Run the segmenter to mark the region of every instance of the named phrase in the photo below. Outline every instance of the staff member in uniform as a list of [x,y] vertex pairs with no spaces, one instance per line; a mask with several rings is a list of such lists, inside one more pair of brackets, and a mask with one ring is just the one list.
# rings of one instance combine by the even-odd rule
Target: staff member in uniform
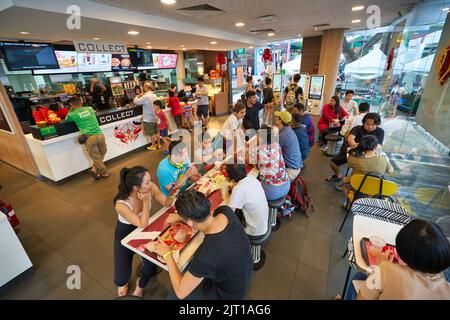
[[108,179],[109,174],[103,161],[107,150],[106,141],[98,122],[95,111],[92,107],[82,107],[82,101],[79,97],[75,96],[70,99],[71,108],[65,120],[75,122],[81,133],[83,135],[87,138],[84,143],[89,156],[93,162],[92,172],[97,181],[100,177]]

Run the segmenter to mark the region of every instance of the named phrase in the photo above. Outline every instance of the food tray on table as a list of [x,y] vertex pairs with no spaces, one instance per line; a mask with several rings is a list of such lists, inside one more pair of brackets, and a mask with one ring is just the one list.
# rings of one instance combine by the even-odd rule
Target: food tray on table
[[168,227],[162,232],[160,237],[161,241],[165,242],[168,246],[172,248],[172,250],[182,251],[187,245],[195,236],[198,232],[198,230],[191,227],[184,223],[180,222]]
[[[372,244],[368,238],[363,238],[360,243],[361,247],[361,252],[364,260],[367,265],[370,266],[378,265],[377,257],[375,257],[369,253],[372,246]],[[386,244],[381,250],[382,253],[388,252],[389,253],[389,257],[390,259],[393,254],[393,261],[391,262],[398,264],[400,260],[396,247],[390,244]]]

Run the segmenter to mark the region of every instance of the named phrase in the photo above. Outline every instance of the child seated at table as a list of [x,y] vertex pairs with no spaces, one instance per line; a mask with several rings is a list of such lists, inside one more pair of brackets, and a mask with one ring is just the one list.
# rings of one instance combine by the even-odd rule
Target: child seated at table
[[236,136],[239,136],[239,130],[242,131],[242,125],[246,112],[246,108],[243,103],[237,102],[233,108],[233,112],[227,119],[223,125],[220,131],[214,139],[213,144],[213,149],[222,149],[226,154],[226,150],[232,145],[234,141]]
[[226,164],[226,171],[230,179],[236,184],[233,189],[229,205],[234,211],[238,210],[242,210],[244,218],[244,227],[247,234],[252,237],[257,237],[265,234],[268,229],[268,216],[269,208],[264,190],[260,182],[253,176],[246,173],[246,164]]
[[218,149],[214,150],[212,146],[212,140],[209,133],[205,131],[198,136],[198,140],[200,148],[195,149],[195,162],[198,170],[201,175],[203,175],[212,168],[216,161],[222,161],[224,155],[222,149]]

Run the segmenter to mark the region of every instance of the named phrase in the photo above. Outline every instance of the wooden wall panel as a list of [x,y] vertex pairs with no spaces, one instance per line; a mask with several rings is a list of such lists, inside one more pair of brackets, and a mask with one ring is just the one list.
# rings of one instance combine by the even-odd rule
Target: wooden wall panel
[[32,155],[19,122],[16,116],[3,84],[0,81],[0,104],[2,105],[2,109],[8,119],[14,133],[10,133],[0,130],[0,160],[37,177],[39,173]]
[[322,36],[316,36],[314,37],[307,37],[303,39],[302,59],[301,66],[301,73],[317,74],[317,71],[314,71],[314,65],[319,64],[320,58],[321,49],[322,41]]

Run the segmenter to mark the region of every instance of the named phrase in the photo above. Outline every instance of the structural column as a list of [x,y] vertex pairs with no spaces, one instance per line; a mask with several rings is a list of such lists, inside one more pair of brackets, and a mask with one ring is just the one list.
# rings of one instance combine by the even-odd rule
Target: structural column
[[180,90],[184,88],[183,78],[184,80],[186,77],[186,72],[184,64],[184,52],[182,51],[177,51],[178,55],[178,59],[176,71],[177,73],[177,82],[178,90]]
[[329,99],[334,95],[337,82],[338,69],[340,57],[342,49],[344,35],[345,29],[330,29],[323,32],[319,64],[319,75],[325,75],[326,79],[324,93],[324,103],[328,103]]

